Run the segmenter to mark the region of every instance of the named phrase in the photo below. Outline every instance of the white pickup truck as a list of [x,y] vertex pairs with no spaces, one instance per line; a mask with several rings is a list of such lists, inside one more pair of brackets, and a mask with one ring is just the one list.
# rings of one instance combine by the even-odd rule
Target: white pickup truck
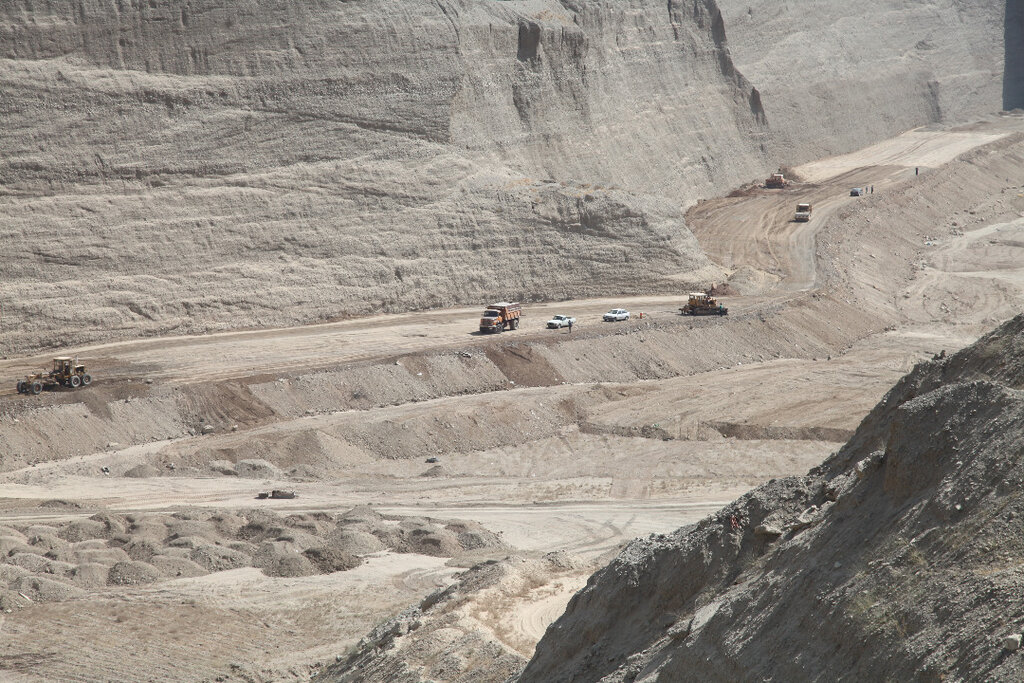
[[627,310],[619,308],[611,310],[603,315],[603,321],[608,322],[626,321],[630,319],[630,314]]
[[574,325],[577,320],[573,317],[562,315],[555,315],[551,320],[547,321],[546,326],[549,329],[560,329],[564,327],[568,327]]

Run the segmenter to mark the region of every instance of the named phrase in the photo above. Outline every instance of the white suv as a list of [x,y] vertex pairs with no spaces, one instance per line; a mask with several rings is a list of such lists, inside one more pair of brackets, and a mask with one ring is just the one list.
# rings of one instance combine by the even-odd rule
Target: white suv
[[603,321],[608,322],[625,321],[630,319],[630,314],[627,310],[619,308],[611,310],[603,315]]

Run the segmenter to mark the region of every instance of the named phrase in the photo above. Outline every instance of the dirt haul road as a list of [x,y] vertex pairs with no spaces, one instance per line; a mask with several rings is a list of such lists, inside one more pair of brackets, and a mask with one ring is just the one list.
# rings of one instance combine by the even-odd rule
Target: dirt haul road
[[[1019,119],[987,122],[971,130],[919,131],[858,154],[796,169],[804,183],[782,191],[751,189],[692,208],[690,223],[705,249],[734,273],[732,281],[749,294],[726,299],[732,314],[724,320],[688,320],[676,315],[681,296],[530,305],[524,330],[489,338],[473,334],[482,307],[346,321],[298,328],[144,340],[78,350],[97,369],[98,385],[86,392],[3,399],[18,411],[0,417],[17,450],[45,449],[55,418],[67,429],[97,434],[43,461],[7,466],[0,525],[31,525],[38,538],[50,538],[57,525],[91,516],[97,510],[158,515],[186,507],[238,511],[260,504],[283,515],[340,511],[367,502],[388,513],[479,521],[527,557],[567,548],[580,565],[545,582],[528,582],[493,637],[524,655],[592,566],[634,535],[674,530],[769,477],[801,473],[822,460],[899,375],[926,355],[970,342],[988,319],[1019,305],[1021,222],[1006,210],[1024,190],[1007,191],[1000,166],[986,171],[967,199],[913,175],[915,166],[935,165],[935,183],[945,179],[944,160],[1024,128]],[[32,680],[72,680],[81,670],[129,681],[183,670],[195,680],[242,673],[258,681],[308,677],[310,663],[332,660],[376,623],[452,580],[457,569],[441,557],[376,552],[355,570],[305,577],[271,578],[250,567],[96,591],[64,602],[45,602],[5,615],[5,667]],[[581,323],[565,347],[529,357],[543,375],[603,363],[624,366],[646,346],[694,347],[686,368],[670,368],[646,382],[608,374],[602,381],[553,381],[511,391],[458,391],[436,396],[390,395],[364,409],[340,410],[309,403],[322,385],[293,397],[275,377],[408,354],[569,338],[568,332],[543,332],[541,323],[556,312],[575,313]],[[135,393],[93,407],[109,386],[139,377],[178,387],[252,378],[274,385],[259,395],[273,409],[238,429],[166,438],[174,425],[154,438],[144,430],[159,414],[135,411]],[[936,206],[944,196],[959,224],[937,241],[904,229],[906,207]],[[252,478],[214,474],[210,462],[265,456],[281,469]],[[804,326],[830,342],[816,358],[803,335],[785,345],[756,346],[780,319],[779,336]],[[599,314],[616,305],[651,314],[654,327],[598,323]],[[929,295],[952,277],[963,292],[996,292],[975,306]],[[887,320],[848,318],[874,296],[887,308]],[[253,501],[256,490],[295,488],[301,497],[290,501]],[[792,210],[810,192],[816,216],[809,224],[791,223]],[[0,370],[10,380],[46,357],[4,360]],[[744,352],[717,363],[723,341],[749,343]],[[181,624],[160,647],[137,634],[164,632],[168,623]],[[885,232],[868,230],[891,202],[894,208]],[[876,197],[850,198],[850,185],[873,185]],[[142,463],[158,472],[148,478],[120,477]],[[986,157],[950,165],[957,174],[981,167]],[[889,276],[909,259],[918,264],[911,275]],[[992,195],[1008,205],[990,207],[973,198]],[[440,459],[437,472],[423,458],[426,447]],[[927,218],[924,230],[940,232],[942,218]],[[5,530],[12,549],[28,542]],[[121,642],[139,646],[127,660]],[[52,498],[75,504],[39,507]]]
[[[576,333],[599,327],[615,328],[601,322],[601,314],[615,306],[658,318],[677,315],[683,293],[677,296],[628,297],[527,305],[522,329],[513,335],[481,336],[475,328],[483,307],[377,316],[301,327],[119,342],[60,351],[90,360],[99,378],[116,379],[141,376],[176,383],[211,381],[337,365],[447,347],[471,347],[504,340],[511,336],[525,340],[558,333],[542,329],[553,314],[565,313],[577,316]],[[915,167],[939,166],[970,148],[997,140],[1007,132],[975,131],[916,131],[857,153],[797,168],[797,177],[809,179],[779,191],[750,190],[741,202],[734,197],[703,202],[689,212],[689,224],[708,254],[727,269],[749,267],[769,275],[764,284],[781,279],[781,287],[748,289],[752,295],[729,298],[728,305],[734,313],[775,305],[813,287],[815,268],[814,236],[836,208],[858,199],[849,196],[849,188],[874,185],[877,191],[914,173]],[[18,376],[49,363],[50,355],[0,360],[0,392],[10,394]],[[806,224],[791,221],[797,201],[814,203],[813,219]]]

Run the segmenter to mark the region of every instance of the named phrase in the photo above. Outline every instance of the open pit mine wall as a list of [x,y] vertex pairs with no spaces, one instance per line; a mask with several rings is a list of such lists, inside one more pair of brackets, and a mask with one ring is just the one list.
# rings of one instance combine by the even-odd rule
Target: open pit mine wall
[[[338,316],[467,304],[508,296],[528,300],[673,291],[718,278],[683,222],[682,208],[701,197],[716,195],[789,160],[857,146],[939,117],[998,110],[995,94],[952,106],[923,84],[942,68],[940,82],[972,83],[996,94],[1004,11],[921,1],[902,11],[895,2],[882,20],[871,2],[855,4],[863,32],[878,24],[929,20],[920,50],[896,39],[878,43],[875,66],[898,74],[854,116],[841,116],[871,72],[854,79],[865,56],[854,48],[832,52],[816,35],[836,35],[824,4],[806,19],[792,2],[776,4],[782,20],[742,23],[732,4],[703,0],[486,1],[83,0],[66,2],[11,0],[0,4],[0,270],[5,277],[5,324],[0,343],[7,352],[116,337],[294,324]],[[807,26],[804,57],[771,60],[758,71],[751,46],[786,44],[793,26]],[[793,120],[786,88],[810,79],[814,106]],[[748,65],[763,85],[751,84],[743,74]]]
[[[163,75],[163,87],[140,87],[139,99],[166,97],[168,107],[226,106],[355,124],[352,129],[332,135],[361,135],[364,130],[387,131],[403,137],[451,145],[463,155],[514,169],[529,177],[596,183],[693,200],[732,186],[764,165],[760,149],[766,132],[757,94],[731,64],[720,14],[713,0],[665,3],[647,0],[484,2],[479,0],[330,2],[266,0],[162,0],[155,2],[92,0],[70,3],[44,3],[25,0],[0,7],[0,55],[16,60],[64,59],[101,68]],[[196,146],[180,150],[142,150],[143,166],[162,167],[169,152],[183,162],[217,143],[203,138],[204,125],[192,125]],[[241,157],[217,170],[250,170],[247,158]],[[160,93],[172,85],[193,92]],[[83,161],[95,158],[82,148]]]
[[732,57],[737,67],[759,92],[781,160],[793,164],[860,148],[918,126],[941,121],[954,121],[1024,106],[1024,44],[1021,3],[1015,1],[925,0],[916,3],[897,0],[859,0],[853,3],[830,0],[719,0]]

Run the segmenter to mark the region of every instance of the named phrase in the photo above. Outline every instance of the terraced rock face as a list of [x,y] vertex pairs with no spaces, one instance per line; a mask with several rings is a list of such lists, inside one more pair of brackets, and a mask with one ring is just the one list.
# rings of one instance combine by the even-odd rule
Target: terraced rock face
[[1024,399],[1024,316],[1018,316],[960,353],[922,364],[897,384],[865,420],[847,446],[805,477],[770,481],[694,527],[632,543],[572,599],[565,614],[547,631],[521,681],[823,680],[942,679],[1019,680],[1024,660],[1004,649],[1004,639],[1024,629],[1024,610],[1016,599],[1021,583],[1024,460]]
[[6,4],[0,13],[0,79],[5,127],[0,133],[0,211],[5,248],[0,267],[11,286],[4,313],[3,339],[18,349],[114,336],[293,323],[343,315],[473,303],[509,296],[526,300],[674,289],[718,277],[684,225],[680,205],[743,180],[764,164],[760,145],[765,129],[755,92],[731,66],[716,7],[710,1],[666,12],[663,2],[447,2],[284,3],[203,1],[147,3]]
[[927,123],[949,120],[954,121],[1020,106],[1021,14],[1015,2],[950,2],[933,0],[911,3],[871,0],[849,3],[814,0],[797,3],[779,3],[773,0],[719,0],[735,65],[758,90],[775,140],[786,157],[779,162],[792,163],[848,151]]

